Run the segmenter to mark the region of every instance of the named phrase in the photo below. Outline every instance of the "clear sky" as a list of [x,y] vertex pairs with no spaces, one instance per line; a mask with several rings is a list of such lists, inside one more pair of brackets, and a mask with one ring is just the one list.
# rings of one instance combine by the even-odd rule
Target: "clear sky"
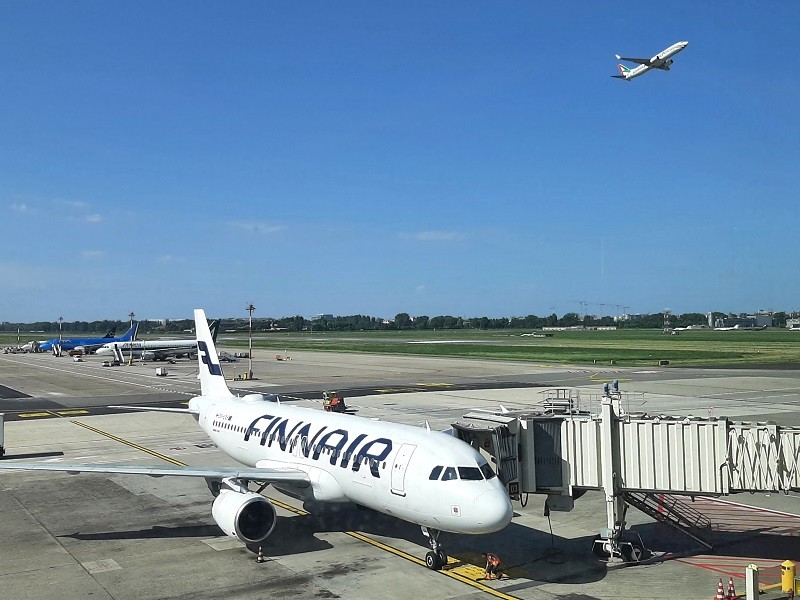
[[[0,9],[0,321],[125,319],[132,310],[141,318],[190,318],[194,306],[216,316],[246,316],[245,305],[254,302],[257,316],[334,314],[499,316],[583,312],[578,302],[626,306],[630,312],[800,310],[798,195],[800,168],[800,63],[797,59],[800,6],[797,2],[563,2],[100,2],[5,2]],[[690,41],[669,72],[651,72],[631,82],[617,81],[615,55],[649,57],[681,39]]]

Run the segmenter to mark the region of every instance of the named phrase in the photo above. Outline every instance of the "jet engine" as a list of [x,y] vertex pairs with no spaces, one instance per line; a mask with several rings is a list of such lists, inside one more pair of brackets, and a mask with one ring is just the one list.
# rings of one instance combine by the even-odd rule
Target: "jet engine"
[[272,532],[276,523],[276,513],[274,508],[266,498],[259,494],[252,492],[243,493],[223,488],[212,503],[212,515],[215,521],[225,534],[249,544],[259,543],[266,539]]

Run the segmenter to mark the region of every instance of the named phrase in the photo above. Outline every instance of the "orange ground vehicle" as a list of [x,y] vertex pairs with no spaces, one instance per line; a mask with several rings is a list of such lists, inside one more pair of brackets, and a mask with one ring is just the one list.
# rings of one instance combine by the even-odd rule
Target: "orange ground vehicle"
[[325,391],[323,394],[323,407],[325,411],[342,413],[346,411],[346,407],[344,397],[337,392]]

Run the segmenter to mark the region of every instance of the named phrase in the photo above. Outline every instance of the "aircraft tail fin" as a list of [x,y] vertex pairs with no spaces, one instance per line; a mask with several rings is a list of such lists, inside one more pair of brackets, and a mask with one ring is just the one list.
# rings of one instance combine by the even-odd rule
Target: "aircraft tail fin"
[[213,319],[209,324],[209,329],[211,333],[212,340],[216,343],[220,324],[221,320],[219,319]]
[[124,342],[135,340],[138,332],[139,323],[135,322],[129,330],[121,337],[119,341],[126,341]]
[[198,353],[199,378],[201,383],[201,392],[202,396],[225,397],[233,396],[228,388],[223,375],[214,341],[203,309],[195,309],[194,313]]
[[619,75],[613,75],[610,77],[628,80],[630,79],[630,74],[631,70],[622,64],[618,64],[618,69],[620,73]]

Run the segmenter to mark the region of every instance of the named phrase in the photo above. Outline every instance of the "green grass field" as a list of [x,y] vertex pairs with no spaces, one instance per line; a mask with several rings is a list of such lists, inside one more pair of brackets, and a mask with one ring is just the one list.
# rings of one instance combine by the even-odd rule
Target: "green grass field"
[[[261,351],[284,353],[293,350],[305,350],[492,359],[582,365],[592,365],[645,366],[657,366],[660,361],[669,361],[669,366],[800,368],[800,333],[781,329],[758,331],[685,331],[675,335],[668,335],[658,330],[636,330],[557,332],[550,338],[522,337],[522,331],[496,330],[466,330],[427,331],[318,333],[254,333],[253,347]],[[247,348],[247,334],[222,334],[220,345],[226,347]],[[16,335],[0,335],[0,344],[7,346],[16,344]]]
[[[800,333],[777,329],[760,331],[688,331],[670,336],[659,330],[637,330],[557,332],[550,338],[522,337],[521,332],[468,330],[297,334],[273,333],[254,336],[254,347],[282,352],[293,350],[343,351],[406,355],[457,357],[574,364],[578,365],[597,364],[627,366],[655,366],[665,359],[671,366],[738,367],[754,366],[782,368],[800,368]],[[234,339],[237,346],[246,346],[246,337]],[[224,338],[226,343],[235,342],[230,338]]]

